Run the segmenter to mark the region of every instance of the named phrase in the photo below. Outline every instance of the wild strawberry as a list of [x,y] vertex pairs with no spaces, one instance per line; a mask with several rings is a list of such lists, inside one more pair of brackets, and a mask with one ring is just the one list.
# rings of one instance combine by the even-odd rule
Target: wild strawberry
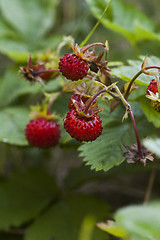
[[155,79],[153,79],[150,83],[147,88],[147,92],[149,96],[151,91],[153,93],[155,94],[158,92],[158,88],[157,83]]
[[48,148],[53,146],[57,144],[59,140],[60,136],[60,130],[59,126],[56,122],[47,120],[48,119],[33,119],[35,120],[31,120],[27,125],[25,131],[25,135],[30,145],[42,148]]
[[160,112],[160,97],[159,95],[157,82],[154,78],[150,83],[147,89],[147,91],[148,95],[146,97],[150,99],[151,105],[157,112]]
[[64,127],[66,130],[71,136],[73,138],[80,142],[84,141],[89,142],[87,141],[92,141],[98,138],[101,134],[103,128],[102,126],[102,122],[100,118],[97,114],[93,114],[92,116],[88,117],[84,115],[85,116],[81,116],[76,109],[74,109],[69,112],[68,112],[66,117],[64,120]]
[[[77,108],[74,106],[79,106],[80,108],[84,108],[82,107],[86,105],[85,104],[90,97],[91,96],[82,95],[75,93],[70,97],[69,101],[68,106],[70,110]],[[92,104],[93,105],[97,104],[97,100],[95,99]]]
[[76,81],[80,79],[82,79],[87,75],[89,68],[89,66],[87,62],[79,57],[72,53],[68,54],[65,54],[61,59],[60,57],[59,66],[60,72],[61,72],[63,76],[64,76],[68,79],[73,80],[71,81]]

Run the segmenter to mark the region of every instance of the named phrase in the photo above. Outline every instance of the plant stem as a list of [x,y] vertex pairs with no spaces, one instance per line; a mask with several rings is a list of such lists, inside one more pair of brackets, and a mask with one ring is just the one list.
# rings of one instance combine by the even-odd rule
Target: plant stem
[[38,74],[42,74],[48,72],[52,72],[50,73],[56,72],[60,72],[60,69],[45,69],[47,70],[39,71]]
[[144,70],[152,69],[155,68],[159,70],[160,70],[160,67],[158,66],[147,66],[149,67],[145,67]]
[[130,90],[132,86],[132,85],[137,78],[137,77],[143,73],[145,73],[145,70],[147,70],[155,68],[159,70],[160,70],[160,67],[158,66],[149,66],[147,67],[146,67],[140,70],[131,80],[125,93],[125,96],[123,96],[127,99],[129,95]]
[[84,46],[86,43],[90,38],[98,26],[101,22],[102,19],[106,13],[112,1],[113,0],[110,0],[108,3],[101,16],[96,24],[86,37],[82,43],[81,42],[80,47]]
[[105,48],[105,44],[98,42],[97,43],[93,43],[84,47],[81,48],[83,53],[89,49],[90,48],[94,46],[101,46]]
[[130,90],[132,86],[132,85],[137,78],[137,77],[143,73],[143,70],[140,70],[131,80],[125,93],[125,96],[123,96],[127,99],[129,95]]
[[115,86],[115,89],[119,96],[120,96],[121,100],[126,107],[128,112],[129,112],[133,125],[136,138],[137,144],[139,155],[139,156],[142,160],[144,158],[143,156],[142,147],[141,145],[139,136],[136,124],[132,110],[130,105],[126,99],[124,97],[117,86]]
[[155,178],[156,174],[157,167],[156,169],[156,167],[157,163],[155,161],[155,164],[154,164],[151,172],[150,175],[147,188],[144,199],[144,204],[145,204],[149,201],[151,194]]
[[142,160],[144,158],[142,150],[142,146],[141,145],[139,136],[138,131],[136,125],[136,124],[133,113],[131,109],[131,107],[129,107],[128,109],[133,125],[134,129],[137,142],[138,152],[139,152],[139,156]]
[[106,92],[107,91],[106,88],[104,89],[102,89],[96,93],[92,98],[91,96],[91,100],[90,98],[87,104],[86,103],[85,111],[83,112],[87,113],[88,109],[89,109],[93,102],[97,97],[99,95],[102,93]]

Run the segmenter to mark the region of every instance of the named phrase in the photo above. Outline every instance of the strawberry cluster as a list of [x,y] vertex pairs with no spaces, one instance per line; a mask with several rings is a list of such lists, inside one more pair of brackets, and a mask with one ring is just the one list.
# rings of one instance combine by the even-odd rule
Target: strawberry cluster
[[[109,48],[107,40],[105,44],[101,43],[94,43],[80,48],[77,44],[72,45],[73,53],[67,53],[62,57],[56,61],[56,69],[51,69],[55,67],[51,64],[47,64],[48,68],[46,66],[47,61],[45,58],[44,62],[38,62],[34,65],[33,65],[31,56],[29,58],[27,67],[20,67],[20,70],[25,78],[32,83],[33,82],[37,81],[44,85],[44,81],[52,79],[60,73],[67,79],[73,81],[77,81],[85,78],[92,79],[89,82],[85,80],[80,83],[70,82],[70,87],[64,86],[63,91],[68,90],[74,92],[69,100],[68,106],[69,110],[66,116],[63,120],[64,129],[70,134],[70,136],[80,142],[87,142],[96,140],[101,134],[103,129],[102,122],[98,113],[103,109],[98,109],[98,103],[96,99],[99,94],[106,92],[106,96],[111,101],[110,110],[112,111],[119,105],[121,101],[126,105],[126,113],[124,119],[128,113],[130,114],[137,140],[137,144],[130,147],[126,146],[127,152],[123,155],[126,157],[127,161],[131,163],[139,161],[145,165],[147,159],[148,160],[152,161],[153,159],[150,153],[142,148],[138,134],[134,117],[130,106],[127,100],[130,93],[135,89],[134,84],[136,77],[145,72],[147,75],[151,75],[151,72],[147,72],[148,69],[153,68],[157,68],[159,72],[154,80],[151,81],[147,89],[147,96],[150,100],[152,106],[156,111],[160,112],[160,77],[159,79],[160,67],[153,66],[146,67],[146,57],[141,67],[142,69],[131,80],[129,84],[124,86],[120,91],[116,85],[116,82],[112,84],[110,77],[111,77],[110,70],[107,66],[108,62],[107,59],[107,55]],[[46,93],[46,99],[52,94],[52,98],[48,101],[47,111],[38,112],[27,125],[25,131],[25,135],[30,145],[42,148],[49,148],[55,146],[58,142],[60,138],[60,127],[55,121],[54,117],[49,112],[57,93],[52,93]],[[104,51],[97,56],[93,46],[102,46]],[[86,89],[81,87],[82,82],[84,86],[86,84]],[[104,60],[101,59],[104,55]],[[96,87],[93,86],[95,83]]]
[[[34,65],[32,62],[32,58],[30,56],[29,58],[27,67],[20,67],[20,70],[27,81],[33,82],[37,81],[44,85],[44,81],[48,80],[53,77],[53,73],[56,74],[61,73],[64,77],[73,81],[76,81],[85,77],[93,78],[87,74],[89,70],[95,74],[99,72],[103,75],[110,76],[110,69],[106,67],[108,60],[101,61],[104,53],[103,52],[97,57],[95,53],[94,49],[90,50],[89,49],[95,46],[100,46],[107,51],[108,47],[107,43],[104,44],[100,43],[94,43],[81,48],[76,44],[72,45],[73,53],[68,53],[63,56],[58,62],[57,60],[58,69],[50,69],[46,68],[46,63],[42,64],[38,62]],[[97,114],[101,111],[98,107],[97,100],[93,95],[86,95],[83,91],[78,93],[74,93],[70,99],[68,104],[69,108],[67,115],[64,120],[64,127],[69,134],[79,142],[86,141],[86,142],[95,140],[101,135],[103,127],[102,126],[102,122],[100,118]],[[59,140],[60,136],[60,129],[58,124],[45,112],[45,114],[38,112],[27,125],[25,131],[25,135],[30,145],[42,148],[48,148],[53,146],[57,144]]]

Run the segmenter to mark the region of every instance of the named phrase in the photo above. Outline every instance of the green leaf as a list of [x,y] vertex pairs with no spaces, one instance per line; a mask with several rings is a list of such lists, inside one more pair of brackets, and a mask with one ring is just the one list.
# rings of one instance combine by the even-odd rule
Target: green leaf
[[40,168],[34,169],[29,169],[24,172],[16,173],[7,181],[0,184],[0,228],[4,230],[8,230],[12,226],[16,227],[26,222],[31,220],[37,216],[49,203],[52,200],[56,197],[57,193],[57,188],[54,180],[45,170]]
[[117,126],[113,127],[109,126],[104,129],[101,136],[96,140],[93,142],[88,143],[84,144],[79,147],[80,155],[82,157],[84,157],[83,161],[85,161],[87,165],[91,165],[91,169],[100,170],[108,171],[110,169],[114,166],[116,166],[120,164],[124,161],[124,159],[122,155],[124,151],[123,143],[124,144],[125,142],[128,146],[128,142],[133,141],[133,135],[130,131],[130,126],[126,124],[124,124]]
[[19,40],[15,40],[7,38],[1,38],[0,41],[0,52],[12,59],[18,62],[22,62],[27,61],[29,53],[29,49],[27,45],[23,42]]
[[34,1],[30,0],[26,1],[16,0],[9,1],[11,0],[1,0],[0,5],[0,7],[2,15],[9,24],[27,41],[31,42],[36,42],[40,38],[53,26],[55,18],[56,9],[57,3],[58,5],[59,0],[40,0]]
[[[109,9],[111,11],[107,11],[107,14],[102,18],[101,23],[107,28],[111,29],[111,30],[121,34],[122,35],[126,38],[134,45],[137,40],[144,39],[154,39],[160,41],[160,37],[154,33],[154,29],[152,21],[134,5],[124,2],[126,1],[120,0],[113,0]],[[100,0],[86,0],[93,14],[96,18],[100,19],[106,6],[106,4],[110,1]]]
[[118,224],[111,220],[109,220],[105,223],[101,222],[96,225],[102,230],[105,231],[114,236],[121,238],[126,238],[126,233],[124,229],[124,228],[118,226]]
[[159,157],[160,157],[160,138],[146,138],[148,139],[144,139],[143,143],[145,147],[155,154]]
[[155,110],[153,108],[150,103],[150,100],[146,97],[141,97],[140,100],[141,107],[145,114],[147,119],[148,119],[148,121],[153,123],[155,127],[159,128],[160,126],[160,112],[158,112]]
[[81,165],[80,167],[74,168],[71,169],[68,174],[64,179],[63,183],[66,189],[72,189],[77,188],[85,183],[98,179],[98,180],[102,179],[103,180],[106,176],[105,172],[104,171],[100,171],[96,172],[97,171],[91,171],[91,169],[87,166]]
[[[56,49],[56,48],[61,41],[62,39],[63,38],[59,35],[55,35],[55,34],[42,40],[43,41],[39,41],[34,44],[30,43],[32,44],[27,43],[21,39],[18,39],[12,38],[13,32],[9,33],[11,34],[8,33],[9,37],[6,37],[6,36],[0,39],[0,52],[17,62],[21,63],[23,62],[27,62],[29,54],[30,53],[37,55],[41,50],[41,53],[48,51],[48,49]],[[6,34],[2,32],[2,34],[3,34],[5,35]],[[1,36],[1,31],[0,34]]]
[[3,20],[4,19],[0,18],[0,38],[7,37],[12,37],[17,38],[17,37],[13,30],[11,29],[10,28]]
[[6,143],[13,144],[21,146],[28,145],[28,143],[25,137],[24,130],[25,132],[25,127],[29,120],[29,110],[21,107],[9,107],[11,108],[6,108],[0,111],[0,123],[1,127],[0,136],[0,141]]
[[[127,61],[127,65],[120,66],[116,68],[113,68],[111,72],[112,75],[118,78],[128,82],[141,70],[141,66],[143,62],[144,58],[144,56],[142,56],[138,57],[142,60],[129,60]],[[140,74],[142,75],[138,76],[135,82],[136,84],[143,85],[148,85],[153,77],[144,74]],[[150,58],[149,58],[151,61],[151,58],[155,59],[154,58],[156,57],[152,57]]]
[[68,102],[71,95],[70,93],[61,93],[63,94],[59,95],[55,102],[53,103],[53,107],[54,111],[55,111],[63,117],[65,117],[66,113],[67,115],[68,109]]
[[[104,128],[100,137],[93,142],[87,143],[82,144],[79,148],[81,158],[84,157],[84,162],[86,162],[86,165],[90,165],[91,169],[108,171],[110,169],[114,166],[116,166],[120,164],[124,161],[123,154],[125,150],[123,144],[129,145],[132,143],[136,142],[133,126],[131,122],[130,118],[126,121],[122,123],[121,120],[123,118],[117,116],[117,114],[113,114],[112,123],[104,125]],[[135,117],[140,138],[143,138],[152,134],[155,130],[153,126],[144,118],[144,115],[138,103],[134,102],[136,103],[132,103],[132,107]],[[121,110],[121,114],[124,114],[124,110],[120,108]],[[146,133],[146,128],[148,130]]]
[[[139,56],[139,60],[129,60],[127,61],[127,65],[121,65],[115,68],[112,68],[111,74],[118,78],[128,82],[129,81],[141,70],[141,66],[144,60],[145,56]],[[154,77],[155,76],[144,75],[146,74],[140,74],[142,75],[138,76],[135,82],[137,84],[147,86]],[[160,66],[160,58],[159,58],[155,56],[149,56],[151,57],[147,57],[147,66]]]
[[140,239],[147,240],[158,240],[160,237],[160,230],[159,226],[160,220],[160,213],[159,215],[160,209],[160,204],[159,202],[155,204],[154,203],[146,205],[139,205],[131,206],[123,208],[116,212],[115,217],[116,220],[118,224],[126,230],[129,236]]
[[56,204],[45,213],[38,218],[30,227],[26,232],[25,240],[48,240],[52,238],[59,240],[90,240],[105,239],[106,235],[95,227],[96,222],[108,216],[108,207],[105,203],[101,201],[96,198],[89,196],[77,195],[73,195],[75,196],[70,196]]

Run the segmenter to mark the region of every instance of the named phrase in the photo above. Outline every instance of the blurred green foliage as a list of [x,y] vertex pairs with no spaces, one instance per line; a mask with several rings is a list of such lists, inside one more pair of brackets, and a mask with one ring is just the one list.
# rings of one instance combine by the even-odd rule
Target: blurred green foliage
[[[65,52],[72,51],[67,46],[58,51],[61,44],[65,46],[64,36],[71,35],[79,45],[83,41],[101,16],[109,0],[88,0],[84,1],[74,0],[0,0],[0,127],[0,149],[1,153],[0,162],[0,239],[7,240],[63,240],[95,240],[112,239],[109,235],[96,227],[96,222],[104,221],[112,216],[113,211],[128,204],[142,203],[144,197],[148,180],[148,173],[152,171],[153,165],[148,163],[146,167],[125,164],[123,154],[124,149],[123,143],[131,144],[136,140],[129,119],[122,124],[124,109],[118,107],[112,114],[105,101],[99,100],[99,105],[106,108],[100,115],[103,122],[104,131],[101,137],[92,143],[80,144],[73,140],[64,130],[62,125],[63,119],[68,110],[68,101],[70,94],[60,92],[67,82],[61,75],[49,82],[44,87],[37,83],[31,86],[30,82],[26,81],[18,72],[20,66],[26,66],[29,55],[33,56],[33,61],[51,60],[51,65],[57,68],[59,57]],[[149,55],[148,64],[159,65],[160,31],[159,0],[141,0],[113,0],[100,24],[89,40],[89,43],[109,41],[110,50],[109,57],[112,67],[112,73],[115,81],[128,82],[140,70],[145,54]],[[59,117],[59,123],[61,127],[61,136],[60,145],[51,150],[41,150],[29,146],[24,135],[24,130],[29,118],[30,105],[33,105],[42,100],[45,92],[61,93],[54,103],[52,109]],[[106,225],[105,231],[124,239],[129,236],[131,240],[143,239],[156,240],[159,236],[159,203],[154,205],[128,207],[118,211],[114,216],[117,221],[118,227],[114,226],[109,232]],[[151,80],[150,76],[142,75],[135,81],[140,88],[132,93],[130,98],[141,139],[149,135],[145,143],[151,151],[160,156],[159,147],[159,138],[160,114],[151,109],[148,99],[144,98],[146,87]],[[153,195],[158,199],[160,179],[157,179]],[[126,235],[116,235],[120,225]],[[91,167],[84,166],[82,160]],[[107,172],[90,170],[91,169],[108,171]],[[157,164],[157,172],[159,172],[159,164]],[[121,65],[116,65],[117,60]],[[77,148],[80,154],[78,158]]]

